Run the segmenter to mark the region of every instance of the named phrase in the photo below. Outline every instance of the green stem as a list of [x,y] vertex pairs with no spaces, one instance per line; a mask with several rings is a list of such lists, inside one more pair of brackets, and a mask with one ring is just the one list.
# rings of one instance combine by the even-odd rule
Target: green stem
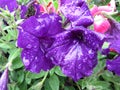
[[37,85],[33,87],[33,89],[40,90],[41,90],[42,87],[45,80],[46,80],[48,73],[47,71],[43,79],[42,78],[42,82],[41,80]]
[[76,84],[79,90],[82,90],[79,84],[77,82]]
[[97,76],[101,75],[106,69],[106,67],[105,67],[99,71],[96,75]]
[[48,73],[48,71],[47,71],[44,77],[41,82],[43,84],[47,77]]

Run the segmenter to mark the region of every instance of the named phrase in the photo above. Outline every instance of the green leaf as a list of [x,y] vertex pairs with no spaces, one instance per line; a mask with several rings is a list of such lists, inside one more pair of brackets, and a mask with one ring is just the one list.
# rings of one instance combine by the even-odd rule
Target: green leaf
[[56,67],[54,67],[49,71],[50,75],[51,77],[55,72]]
[[[118,22],[120,22],[120,15],[113,15],[112,17]],[[120,8],[120,7],[119,6],[119,8]]]
[[12,47],[7,43],[0,43],[0,48],[6,49],[10,49]]
[[8,90],[20,90],[16,84],[12,83],[13,84],[8,84]]
[[19,85],[20,90],[28,90],[27,87],[27,85],[25,81]]
[[21,58],[20,60],[20,57],[17,57],[17,58],[13,60],[12,64],[11,69],[18,69],[24,66],[23,65]]
[[26,76],[25,80],[27,84],[30,84],[31,82],[31,78],[27,78]]
[[58,8],[58,1],[54,1],[54,6],[57,11]]
[[45,74],[44,70],[43,72],[42,70],[39,74],[35,73],[29,72],[26,74],[26,78],[35,79],[37,79],[43,77]]
[[20,84],[21,83],[24,81],[24,71],[22,70],[18,70],[20,71],[11,71],[10,74],[10,78],[11,80],[16,82]]
[[94,90],[92,89],[99,90],[111,90],[110,87],[110,83],[103,81],[93,81],[87,85],[88,90]]
[[43,85],[41,82],[40,82],[37,83],[32,85],[28,90],[43,90],[41,89]]
[[120,90],[120,83],[118,84],[114,84],[115,90]]
[[94,0],[94,2],[95,4],[100,6],[101,5],[106,5],[111,1],[109,0]]
[[56,67],[55,69],[55,73],[60,76],[65,77],[66,77],[62,72],[60,68],[61,67]]
[[63,89],[66,90],[75,90],[75,88],[71,86],[67,86]]
[[44,86],[45,90],[59,90],[59,83],[60,83],[58,78],[54,73],[51,77],[50,75],[50,78],[45,80],[45,82]]
[[8,59],[8,61],[12,61],[13,60],[18,56],[20,56],[20,49],[16,48],[12,50],[11,49],[10,55]]
[[52,88],[50,86],[48,78],[45,82],[44,86],[45,90],[52,90]]
[[59,90],[59,83],[60,83],[58,78],[55,74],[51,76],[48,80],[49,80],[49,84],[52,90]]

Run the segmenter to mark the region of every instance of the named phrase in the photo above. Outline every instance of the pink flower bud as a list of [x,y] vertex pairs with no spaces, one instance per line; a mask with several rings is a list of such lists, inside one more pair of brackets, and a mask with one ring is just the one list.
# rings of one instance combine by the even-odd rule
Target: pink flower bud
[[91,13],[94,17],[94,30],[101,33],[105,33],[110,27],[110,24],[106,17],[102,14],[102,12],[109,13],[110,13],[114,12],[116,8],[115,4],[115,0],[111,0],[109,4],[106,6],[101,6],[97,7],[95,4],[94,6],[91,10]]
[[110,26],[110,24],[108,20],[106,20],[108,19],[100,15],[96,15],[94,19],[94,27],[95,31],[102,33],[105,33],[108,29]]

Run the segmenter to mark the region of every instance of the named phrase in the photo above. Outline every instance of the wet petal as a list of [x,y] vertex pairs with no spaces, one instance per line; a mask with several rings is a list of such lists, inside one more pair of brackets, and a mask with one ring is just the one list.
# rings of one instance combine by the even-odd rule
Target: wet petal
[[118,53],[120,53],[120,39],[116,40],[115,40],[110,44],[109,48],[113,49]]
[[60,21],[61,21],[61,17],[55,14],[49,14],[51,15],[47,14],[44,14],[42,15],[38,18],[37,18],[34,16],[32,16],[24,21],[21,25],[21,26],[23,29],[25,31],[36,36],[37,37],[44,37],[53,35],[58,33],[62,31],[61,27],[62,25]]
[[[36,37],[34,35],[30,34],[29,33],[22,30],[19,30],[18,42],[17,43],[19,47],[23,48],[21,56],[26,69],[32,72],[34,72],[38,73],[42,70],[46,70],[45,71],[50,69],[54,66],[51,61],[51,60],[46,58],[45,55],[45,48],[48,48],[48,45],[49,47],[52,41],[51,39],[46,39],[48,38],[41,40],[40,40]],[[49,42],[46,40],[50,40]]]
[[60,4],[62,5],[69,4],[82,5],[80,4],[84,3],[85,0],[60,0]]
[[26,18],[26,14],[28,9],[28,7],[24,5],[21,6],[21,10],[20,14],[22,19],[25,19]]
[[12,0],[0,0],[0,8],[6,9],[6,5],[7,7],[10,12],[14,11],[18,6],[17,1],[15,0],[10,1]]
[[[66,31],[57,35],[56,34],[55,41],[52,46],[48,51],[47,56],[51,58],[51,59],[55,65],[59,65],[62,69],[63,73],[64,73],[68,76],[72,78],[76,81],[83,77],[91,75],[93,69],[97,63],[97,51],[102,45],[103,41],[98,35],[91,31],[86,29],[86,32],[84,29],[86,28],[80,28],[79,26],[79,30],[78,28],[74,28],[77,30],[72,30]],[[94,42],[92,41],[96,41],[95,44],[91,44]],[[100,43],[96,42],[99,41]]]
[[119,71],[120,65],[120,56],[117,57],[113,60],[107,60],[106,65],[107,63],[107,69],[117,74],[118,75],[120,75],[120,69]]
[[42,70],[45,70],[46,71],[50,69],[54,66],[51,61],[51,60],[46,58],[44,54],[44,50],[40,48],[39,49],[35,50],[37,49],[23,49],[21,56],[26,69],[27,70],[31,71],[32,72],[38,73]]
[[111,48],[118,52],[119,54],[120,52],[120,42],[119,44],[120,40],[120,37],[119,39],[120,35],[120,23],[116,22],[117,21],[111,20],[109,18],[109,21],[111,25],[111,26],[105,34],[108,42],[110,42],[110,44],[109,48]]
[[21,29],[19,29],[19,33],[17,43],[18,46],[22,48],[26,48],[29,49],[34,48],[38,49],[39,47],[39,39],[32,35],[27,32],[26,32]]
[[77,1],[79,0],[75,1],[72,0],[71,2],[73,3],[64,4],[62,5],[60,10],[61,10],[65,17],[69,20],[71,21],[69,22],[71,22],[73,27],[77,25],[77,26],[81,25],[79,26],[85,26],[85,27],[89,26],[93,23],[93,19],[89,10],[88,5],[87,7],[85,0],[84,2],[82,1]]

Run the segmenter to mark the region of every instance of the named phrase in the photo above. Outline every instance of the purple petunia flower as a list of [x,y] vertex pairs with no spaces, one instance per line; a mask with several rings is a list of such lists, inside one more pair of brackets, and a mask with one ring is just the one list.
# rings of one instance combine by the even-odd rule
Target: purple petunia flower
[[6,69],[3,73],[0,79],[0,90],[7,90],[8,77],[8,69]]
[[16,8],[17,10],[18,5],[16,0],[0,0],[0,8],[6,9],[7,7],[10,12],[11,12],[15,10]]
[[23,48],[23,50],[21,56],[24,64],[27,70],[29,70],[33,72],[38,72],[36,73],[40,72],[41,69],[46,70],[50,69],[54,66],[51,61],[51,60],[45,57],[45,55],[47,48],[51,46],[52,42],[52,41],[51,37],[56,34],[62,31],[61,25],[62,25],[60,21],[61,21],[61,17],[55,14],[51,13],[52,14],[43,14],[38,18],[34,17],[36,16],[31,16],[31,17],[27,19],[20,25],[19,30],[18,42],[17,43],[19,47]]
[[96,66],[97,62],[97,52],[101,47],[104,41],[104,36],[101,35],[85,28],[92,24],[93,22],[90,12],[84,0],[64,0],[66,1],[61,1],[61,10],[64,15],[67,19],[72,25],[68,30],[63,29],[62,26],[62,19],[59,15],[49,12],[49,14],[42,12],[44,13],[34,12],[38,15],[33,15],[26,19],[19,27],[19,34],[17,43],[20,48],[23,48],[21,56],[26,69],[31,71],[34,72],[40,72],[41,70],[45,70],[45,71],[50,69],[55,65],[56,65],[60,66],[63,72],[63,73],[72,78],[76,81],[83,77],[91,75],[92,73],[93,68]]
[[120,40],[120,23],[113,20],[109,19],[109,21],[111,25],[111,26],[105,34],[106,34],[107,40],[107,41],[111,43],[110,44],[109,48],[111,48],[118,52],[119,54],[120,52],[120,42],[119,44]]
[[[105,33],[107,37],[107,41],[110,43],[109,48],[113,50],[119,54],[120,54],[120,23],[117,22],[113,20],[109,19],[109,21],[111,25],[111,26],[107,32]],[[119,62],[120,64],[120,56],[118,55],[117,57],[112,60],[107,60],[106,64],[108,69],[109,70],[114,72],[119,75],[120,75],[119,69],[118,68],[120,67]]]
[[60,66],[62,69],[63,73],[72,78],[76,81],[83,77],[88,76],[90,76],[92,73],[93,68],[96,66],[97,62],[97,53],[98,49],[102,46],[104,40],[103,38],[105,37],[100,36],[92,31],[87,29],[83,27],[76,27],[70,30],[65,31],[55,36],[55,40],[53,44],[49,49],[47,55],[50,59],[51,58],[54,64]]
[[31,1],[33,2],[29,2],[31,3],[27,5],[23,5],[21,6],[21,10],[20,14],[22,19],[29,18],[31,16],[39,17],[40,16],[42,12],[41,13],[40,8],[42,8],[42,6],[41,6],[37,3],[34,2],[36,1]]
[[28,9],[27,6],[23,5],[21,6],[21,10],[20,14],[22,19],[25,19],[26,18],[26,14]]
[[107,63],[107,68],[108,70],[113,72],[118,75],[120,75],[120,69],[119,71],[120,65],[120,56],[117,56],[115,59],[111,60],[107,60],[106,65]]
[[92,23],[93,25],[93,19],[91,15],[90,11],[85,1],[83,0],[64,0],[66,1],[61,0],[61,5],[60,9],[63,14],[67,19],[67,20],[71,22],[72,26],[72,27],[77,26],[82,26],[86,27],[91,25]]

